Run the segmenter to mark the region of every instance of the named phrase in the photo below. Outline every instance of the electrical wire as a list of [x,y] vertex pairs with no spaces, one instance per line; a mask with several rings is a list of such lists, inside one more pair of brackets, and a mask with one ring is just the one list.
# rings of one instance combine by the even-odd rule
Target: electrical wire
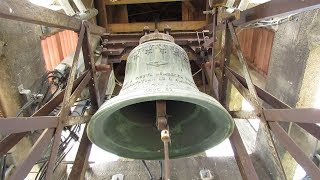
[[154,180],[154,178],[151,173],[150,170],[147,165],[145,161],[146,160],[142,160],[142,162],[144,166],[148,173],[150,180]]
[[159,180],[162,180],[163,178],[162,173],[163,175],[163,169],[162,162],[163,161],[159,160],[160,168],[160,176]]

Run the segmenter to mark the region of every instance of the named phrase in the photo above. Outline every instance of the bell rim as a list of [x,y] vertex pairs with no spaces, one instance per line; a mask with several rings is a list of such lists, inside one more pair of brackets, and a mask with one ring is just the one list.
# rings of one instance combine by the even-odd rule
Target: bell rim
[[[108,148],[98,143],[95,139],[93,131],[89,132],[92,128],[94,121],[100,120],[102,115],[106,111],[111,114],[124,107],[130,105],[143,102],[161,100],[169,100],[185,102],[190,103],[194,103],[194,100],[204,102],[220,111],[225,115],[224,119],[228,119],[230,121],[224,123],[230,126],[224,131],[224,135],[219,137],[220,141],[216,141],[214,144],[209,142],[214,138],[215,133],[210,134],[210,136],[200,143],[195,145],[199,150],[185,154],[171,156],[169,157],[173,159],[191,156],[198,154],[210,148],[214,147],[222,142],[226,139],[230,137],[233,131],[234,127],[234,120],[226,110],[217,100],[206,94],[199,91],[191,94],[192,96],[188,96],[184,93],[188,93],[190,95],[190,92],[182,92],[182,93],[173,95],[168,93],[158,93],[137,95],[134,93],[130,93],[123,95],[119,95],[111,99],[103,104],[99,109],[92,117],[90,121],[86,130],[89,140],[100,148],[104,150],[125,158],[136,159],[157,160],[162,158],[142,158],[142,156],[146,154],[140,152],[130,151],[133,155],[133,153],[138,155],[129,156],[123,151],[115,151],[116,148]],[[115,145],[119,147],[119,144],[114,143],[112,140],[107,139],[109,146],[113,146]],[[129,102],[132,101],[132,103],[124,104],[124,102]],[[204,146],[209,143],[211,147]],[[112,107],[112,109],[107,109],[108,107]],[[206,108],[208,108],[198,104],[196,104]],[[105,110],[99,110],[103,108]],[[98,120],[92,120],[96,118]],[[124,148],[122,150],[128,150]],[[111,103],[107,103],[111,101]],[[160,142],[160,136],[159,139]]]

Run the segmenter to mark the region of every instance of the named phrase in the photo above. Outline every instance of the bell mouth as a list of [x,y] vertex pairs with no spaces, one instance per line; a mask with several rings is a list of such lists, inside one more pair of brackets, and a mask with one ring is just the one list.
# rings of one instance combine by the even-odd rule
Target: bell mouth
[[199,92],[188,96],[184,94],[176,95],[158,94],[139,96],[134,96],[120,95],[113,98],[104,104],[92,118],[87,129],[88,137],[94,144],[107,151],[126,158],[152,160],[163,159],[163,143],[160,138],[160,132],[156,127],[156,108],[155,101],[160,100],[165,100],[167,104],[167,110],[169,129],[171,136],[171,142],[169,146],[169,154],[170,158],[186,157],[200,153],[220,143],[225,139],[229,137],[233,130],[234,123],[231,117],[225,109],[213,98],[205,94]]

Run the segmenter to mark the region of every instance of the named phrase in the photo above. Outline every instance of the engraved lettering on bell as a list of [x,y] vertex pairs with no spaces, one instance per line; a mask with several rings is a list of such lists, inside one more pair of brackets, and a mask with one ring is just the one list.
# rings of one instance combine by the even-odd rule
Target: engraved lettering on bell
[[169,46],[161,44],[156,44],[158,45],[150,45],[150,46],[146,48],[145,52],[146,52],[145,54],[149,55],[150,59],[151,57],[150,61],[147,62],[147,65],[155,66],[157,67],[162,66],[168,64],[168,61],[166,56],[167,52],[167,47]]

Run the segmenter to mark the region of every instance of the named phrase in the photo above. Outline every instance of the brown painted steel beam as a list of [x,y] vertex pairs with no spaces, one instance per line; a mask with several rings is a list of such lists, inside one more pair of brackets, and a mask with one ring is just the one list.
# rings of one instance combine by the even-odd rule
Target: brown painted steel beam
[[[259,179],[253,165],[250,157],[241,138],[241,137],[236,125],[235,124],[234,130],[232,134],[229,139],[235,156],[236,161],[242,177],[245,180],[255,180]],[[221,52],[222,50],[220,65],[223,64],[220,67],[221,72],[221,76],[219,80],[219,94],[220,98],[219,99],[221,104],[227,109],[229,108],[229,100],[227,97],[227,92],[228,80],[227,78],[225,69],[222,67],[227,66],[228,66],[230,62],[231,42],[231,35],[227,28],[226,24],[225,23],[224,30],[222,33],[222,43]],[[213,71],[215,67],[215,63],[211,63],[212,71]]]
[[253,23],[261,20],[273,18],[275,17],[288,15],[302,12],[320,8],[320,4],[319,0],[273,0],[268,2],[249,9],[242,12],[241,13],[241,19],[237,21],[235,21],[235,25],[240,26],[244,26],[244,25]]
[[[218,85],[219,84],[215,84],[213,80],[216,78],[215,71],[215,43],[212,43],[212,56],[210,73],[209,90],[209,94],[216,99],[218,99],[218,98],[214,90],[216,85],[217,87]],[[213,25],[212,36],[213,42],[216,38],[216,25],[217,17],[216,13],[214,14],[213,15]]]
[[297,123],[299,127],[303,128],[306,131],[319,140],[320,140],[320,128],[319,126],[315,124],[301,123]]
[[246,98],[254,108],[259,108],[259,102],[253,97],[251,95],[248,89],[244,87],[232,73],[227,69],[225,69],[226,73],[226,76],[232,83],[240,93],[244,98],[245,96],[245,100]]
[[[276,136],[277,138],[286,149],[297,161],[303,167],[310,176],[316,177],[317,176],[313,176],[318,174],[318,172],[315,172],[313,165],[314,165],[312,161],[306,156],[292,140],[285,132],[277,122],[268,122],[268,124],[272,131]],[[236,79],[237,82],[233,84],[237,84],[243,87],[240,88],[245,89],[244,91],[247,92],[243,94],[242,93],[243,91],[238,89],[241,94],[245,97],[246,95],[244,94],[249,93],[247,89],[238,81],[237,81],[236,77],[232,75],[234,77],[229,79],[232,81]],[[228,69],[228,75],[232,74]],[[246,99],[250,101],[250,98]],[[281,129],[278,128],[280,127]],[[309,163],[311,162],[312,164]],[[311,174],[308,173],[313,173]]]
[[[274,108],[283,109],[292,108],[286,104],[283,102],[282,102],[272,95],[266,91],[259,87],[255,85],[254,85],[259,98],[263,100]],[[230,68],[228,67],[226,67],[236,78],[246,89],[248,87],[244,77]]]
[[[97,110],[101,105],[103,101],[99,94],[103,93],[104,92],[99,92],[99,88],[98,90],[99,85],[98,80],[96,76],[95,62],[93,58],[93,52],[91,49],[90,42],[89,44],[90,36],[90,31],[89,27],[85,25],[86,31],[84,35],[84,39],[82,48],[84,57],[85,68],[91,72],[92,76],[91,80],[89,83],[89,88],[91,103],[93,107],[93,111]],[[88,160],[90,153],[92,145],[91,141],[88,139],[86,131],[84,131],[79,147],[74,164],[70,173],[69,178],[71,180],[75,180],[84,179],[86,170],[88,165]],[[86,130],[87,126],[87,124],[85,128]]]
[[258,118],[255,112],[247,111],[229,111],[229,114],[233,117],[231,118],[238,119],[256,119]]
[[270,122],[269,125],[273,133],[280,142],[284,147],[292,156],[303,168],[311,178],[312,179],[318,179],[320,176],[320,169],[314,164],[312,160],[308,158],[308,157],[288,135],[282,128],[278,123],[274,122]]
[[266,148],[268,148],[271,154],[270,158],[272,158],[271,160],[273,161],[277,174],[276,176],[282,179],[287,179],[284,169],[282,165],[281,160],[276,148],[274,140],[272,137],[268,122],[266,120],[265,116],[263,112],[263,109],[258,100],[258,96],[250,74],[248,66],[246,61],[241,50],[240,44],[236,33],[232,22],[228,22],[228,25],[234,45],[236,49],[238,57],[238,60],[241,62],[245,79],[246,83],[247,83],[248,89],[244,88],[244,86],[230,73],[232,72],[228,72],[231,78],[232,76],[233,80],[233,84],[237,83],[241,88],[240,90],[246,89],[246,94],[242,94],[254,107],[255,110],[258,114],[262,123],[263,127],[262,129],[266,139],[268,143],[266,143]]
[[[256,90],[259,97],[260,98],[271,106],[275,108],[284,109],[291,109],[291,107],[278,99],[266,91],[262,89],[255,85]],[[308,132],[316,138],[320,140],[320,128],[317,124],[301,123],[297,122],[296,124]],[[247,87],[247,85],[243,77],[242,76],[231,69],[227,67],[226,67],[239,81],[244,87]]]
[[17,166],[17,167],[12,176],[9,177],[10,180],[24,179],[28,174],[36,162],[40,159],[43,152],[48,146],[52,137],[54,129],[46,129],[41,135],[36,142],[32,147],[30,150],[28,155],[24,161],[19,163]]
[[229,66],[230,62],[231,46],[231,35],[229,30],[228,32],[227,22],[225,22],[224,28],[222,32],[221,49],[221,54],[220,65],[221,77],[219,78],[218,91],[219,89],[218,95],[219,93],[219,100],[222,105],[227,108],[228,104],[226,103],[227,101],[228,79],[226,76],[226,74],[224,66]]
[[[5,134],[15,134],[25,132],[34,131],[42,129],[51,128],[56,128],[58,124],[59,117],[57,116],[38,116],[36,117],[20,117],[4,118],[0,118],[0,133]],[[71,126],[73,125],[87,123],[91,118],[91,116],[68,116],[64,122],[63,126]]]
[[10,134],[23,132],[39,130],[40,129],[53,128],[57,126],[58,122],[58,117],[54,116],[41,116],[39,117],[20,117],[4,118],[0,118],[0,133],[5,134]]
[[51,180],[52,178],[54,167],[56,161],[58,150],[59,142],[60,144],[61,135],[63,128],[63,120],[69,115],[71,106],[69,102],[69,100],[72,94],[72,89],[74,82],[76,74],[79,57],[84,38],[84,36],[86,29],[82,23],[80,34],[79,32],[79,37],[74,56],[72,65],[68,79],[67,86],[65,90],[61,111],[61,113],[58,125],[55,132],[53,144],[51,149],[50,156],[48,163],[48,166],[45,177],[46,180]]
[[[105,101],[106,91],[108,87],[107,87],[109,80],[113,67],[112,65],[109,66],[111,67],[106,70],[108,71],[102,71],[99,77],[98,82],[99,91],[100,101],[102,104]],[[108,58],[110,57],[106,56],[103,56],[101,62],[101,64],[105,65],[108,64]]]
[[[25,136],[29,133],[27,132],[23,132],[21,133],[11,134],[1,140],[0,145],[0,156],[4,155],[6,153],[14,146]],[[56,96],[48,102],[35,113],[30,117],[40,116],[44,116],[49,114],[50,113],[62,102],[65,90],[63,90]],[[77,87],[87,73],[88,72],[85,72],[76,80],[74,86],[73,85],[73,90]]]
[[85,69],[90,71],[91,75],[91,78],[88,85],[89,87],[89,91],[90,95],[91,103],[93,110],[97,110],[98,106],[99,108],[101,104],[100,97],[98,87],[98,83],[96,73],[94,57],[93,50],[91,49],[90,40],[90,32],[91,30],[88,23],[87,25],[86,21],[84,24],[86,31],[85,31],[82,45],[83,57],[84,59]]
[[280,121],[291,122],[310,123],[320,123],[320,109],[306,108],[304,109],[264,109],[264,113],[268,121]]
[[72,106],[80,95],[81,95],[81,93],[85,88],[88,84],[92,77],[92,74],[91,73],[87,73],[86,75],[81,82],[74,91],[71,95],[68,102],[69,106]]
[[257,180],[259,179],[257,174],[255,170],[250,157],[248,153],[247,152],[239,132],[237,127],[235,124],[234,130],[231,136],[229,137],[231,144],[235,157],[237,163],[242,177],[245,180]]
[[13,147],[26,135],[28,134],[26,133],[19,133],[15,134],[12,134],[8,136],[1,140],[0,145],[0,156],[3,156],[5,154]]
[[[88,160],[91,150],[92,144],[90,140],[89,140],[86,132],[85,130],[84,132],[81,139],[77,154],[73,165],[72,169],[68,178],[70,180],[84,180],[85,174],[88,164]],[[86,130],[87,126],[86,124],[85,129]]]
[[[15,20],[25,22],[57,28],[73,30],[74,31],[80,31],[82,21],[73,17],[68,16],[64,14],[42,7],[35,5],[28,1],[14,0],[2,0],[0,8],[0,17],[3,18]],[[102,34],[106,32],[105,28],[99,27],[91,23],[92,33],[97,34]]]
[[[254,23],[259,21],[276,17],[279,17],[292,14],[299,13],[316,9],[320,8],[320,2],[317,0],[273,0],[257,6],[246,10],[241,12],[241,18],[238,20],[234,21],[234,25],[239,26],[243,26]],[[212,31],[212,24],[209,24],[205,26],[199,29],[199,30],[203,30],[203,29],[207,30]],[[223,30],[222,25],[223,27],[222,23],[217,25],[217,30]]]
[[258,97],[256,91],[252,82],[252,80],[251,76],[249,72],[249,69],[244,56],[241,50],[240,44],[236,33],[232,22],[228,22],[228,26],[230,31],[234,46],[235,46],[237,52],[238,58],[239,61],[241,62],[243,69],[244,76],[248,86],[249,91],[252,97],[253,96],[257,101]]

